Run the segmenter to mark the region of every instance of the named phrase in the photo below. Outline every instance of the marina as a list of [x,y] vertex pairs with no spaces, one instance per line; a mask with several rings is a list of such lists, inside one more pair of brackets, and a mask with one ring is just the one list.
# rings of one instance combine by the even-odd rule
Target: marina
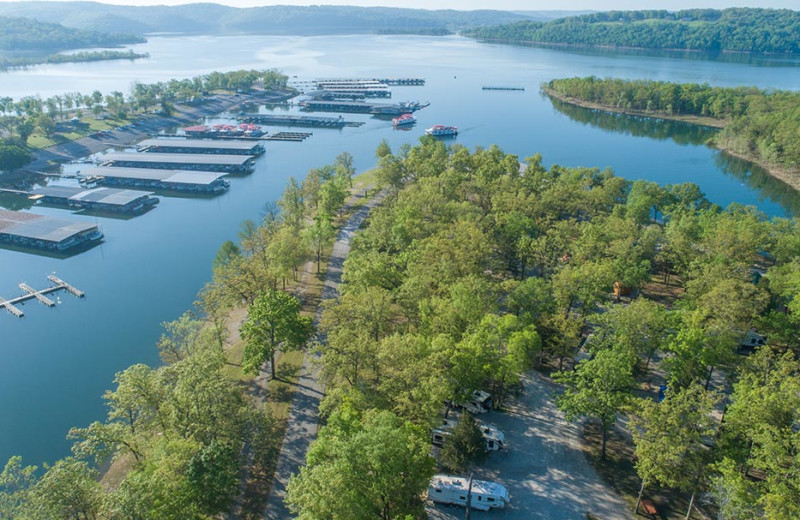
[[263,143],[239,139],[196,139],[188,138],[184,139],[172,138],[154,138],[145,140],[137,144],[138,151],[150,153],[211,154],[244,155],[250,155],[255,156],[263,154],[265,150]]
[[92,242],[98,242],[104,237],[97,225],[86,222],[55,218],[38,214],[0,209],[0,243],[18,247],[60,252],[64,252]]
[[107,212],[132,214],[141,212],[157,204],[159,200],[150,192],[102,187],[94,188],[89,188],[66,186],[47,186],[33,189],[29,195],[29,199],[46,204],[74,208],[94,210]]
[[483,86],[481,90],[498,91],[525,91],[525,87],[511,86]]
[[100,159],[102,166],[137,168],[193,170],[211,172],[240,173],[252,173],[254,166],[254,157],[242,155],[227,155],[219,154],[211,155],[179,153],[145,153],[116,152],[103,155]]
[[56,302],[46,296],[46,295],[61,291],[68,292],[79,298],[85,297],[85,293],[64,281],[54,275],[49,275],[48,278],[54,285],[41,290],[34,289],[25,283],[20,283],[19,288],[23,291],[23,295],[10,299],[5,299],[0,296],[0,308],[3,308],[11,314],[18,318],[24,317],[24,312],[16,306],[30,300],[35,299],[47,307],[55,307]]
[[347,121],[340,117],[323,117],[307,116],[285,115],[251,113],[239,115],[237,119],[241,121],[278,126],[295,126],[325,128],[339,128],[360,126],[364,123]]
[[265,140],[272,141],[284,141],[301,142],[314,134],[306,132],[278,132],[274,134],[263,139]]
[[82,181],[86,184],[98,184],[112,186],[120,186],[192,193],[220,193],[228,189],[230,183],[223,178],[223,174],[217,172],[140,168],[112,167],[95,167],[82,172]]
[[264,134],[263,130],[258,126],[250,124],[241,124],[237,126],[225,124],[217,124],[209,126],[203,125],[198,125],[182,128],[186,136],[197,138],[212,138],[210,139],[223,138],[252,137],[259,137]]

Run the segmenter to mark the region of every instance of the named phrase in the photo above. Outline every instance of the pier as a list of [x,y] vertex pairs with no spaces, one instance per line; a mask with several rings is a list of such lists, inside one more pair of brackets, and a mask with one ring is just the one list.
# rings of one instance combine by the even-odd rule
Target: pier
[[11,299],[6,299],[0,296],[0,309],[4,309],[16,317],[20,318],[24,317],[24,312],[15,305],[34,299],[48,307],[55,307],[56,302],[46,296],[46,295],[60,291],[65,291],[79,298],[83,298],[85,293],[57,277],[52,274],[47,277],[53,285],[47,288],[41,290],[37,290],[24,283],[20,283],[19,287],[25,294]]
[[142,168],[106,167],[97,167],[84,170],[82,181],[87,184],[94,182],[105,185],[114,186],[122,186],[191,193],[220,193],[228,189],[230,183],[223,177],[224,173],[213,172]]
[[153,196],[152,192],[110,188],[92,188],[52,185],[34,189],[29,195],[29,199],[45,204],[64,207],[93,210],[105,212],[134,214],[142,212],[158,203],[159,199]]
[[265,140],[274,141],[284,141],[301,142],[314,134],[305,132],[278,132],[274,134],[263,139]]
[[342,118],[289,115],[261,114],[254,113],[240,115],[237,119],[242,121],[275,126],[295,126],[325,128],[335,128],[337,129],[350,126],[360,126],[364,124],[363,122],[356,122],[346,121]]
[[525,87],[509,86],[482,86],[482,90],[507,91],[525,91]]
[[394,104],[368,103],[364,102],[354,101],[320,100],[309,100],[299,103],[302,109],[311,111],[356,113],[393,116],[411,113],[428,106],[428,103],[413,102],[413,101]]
[[11,211],[0,209],[0,242],[15,247],[36,249],[59,252],[63,252],[94,242],[98,242],[104,237],[96,224],[86,222],[56,218],[27,212]]

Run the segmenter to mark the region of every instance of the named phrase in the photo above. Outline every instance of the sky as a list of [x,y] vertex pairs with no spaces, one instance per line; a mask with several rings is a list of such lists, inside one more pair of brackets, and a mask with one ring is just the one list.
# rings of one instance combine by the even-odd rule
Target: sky
[[557,0],[379,0],[158,0],[103,0],[103,3],[123,5],[176,5],[206,1],[239,7],[248,7],[270,5],[337,5],[384,6],[431,9],[454,9],[463,10],[486,9],[515,10],[590,10],[603,11],[616,9],[621,10],[646,9],[663,9],[676,10],[690,8],[760,7],[799,9],[800,0]]

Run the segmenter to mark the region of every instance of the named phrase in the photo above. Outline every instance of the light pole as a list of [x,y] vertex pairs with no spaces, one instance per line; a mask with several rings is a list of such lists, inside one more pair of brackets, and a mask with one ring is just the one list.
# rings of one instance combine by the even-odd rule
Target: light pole
[[473,474],[471,472],[468,479],[468,486],[466,503],[466,507],[465,520],[470,520],[471,502],[471,491],[473,478]]

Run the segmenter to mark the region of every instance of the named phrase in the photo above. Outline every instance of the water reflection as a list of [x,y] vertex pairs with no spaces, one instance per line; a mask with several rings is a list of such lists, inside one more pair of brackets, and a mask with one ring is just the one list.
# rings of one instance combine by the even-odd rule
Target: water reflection
[[[696,146],[707,144],[719,130],[698,125],[650,117],[628,115],[577,106],[550,97],[553,107],[574,121],[593,127],[621,134],[660,140],[671,140],[678,144],[685,146],[691,145]],[[792,215],[800,215],[800,194],[784,182],[770,175],[767,171],[755,164],[721,151],[715,151],[713,156],[714,164],[725,174],[742,182],[759,194],[759,200],[771,200],[781,205]]]
[[800,215],[800,194],[784,182],[770,175],[766,170],[755,164],[731,155],[723,151],[716,151],[714,155],[714,163],[722,172],[741,181],[758,192],[761,196],[761,200],[768,198],[779,203],[794,216]]
[[681,145],[700,145],[705,144],[717,134],[718,130],[713,128],[681,122],[651,117],[635,116],[582,107],[564,102],[554,98],[550,98],[554,107],[574,121],[590,126],[626,135],[662,140],[670,139]]

